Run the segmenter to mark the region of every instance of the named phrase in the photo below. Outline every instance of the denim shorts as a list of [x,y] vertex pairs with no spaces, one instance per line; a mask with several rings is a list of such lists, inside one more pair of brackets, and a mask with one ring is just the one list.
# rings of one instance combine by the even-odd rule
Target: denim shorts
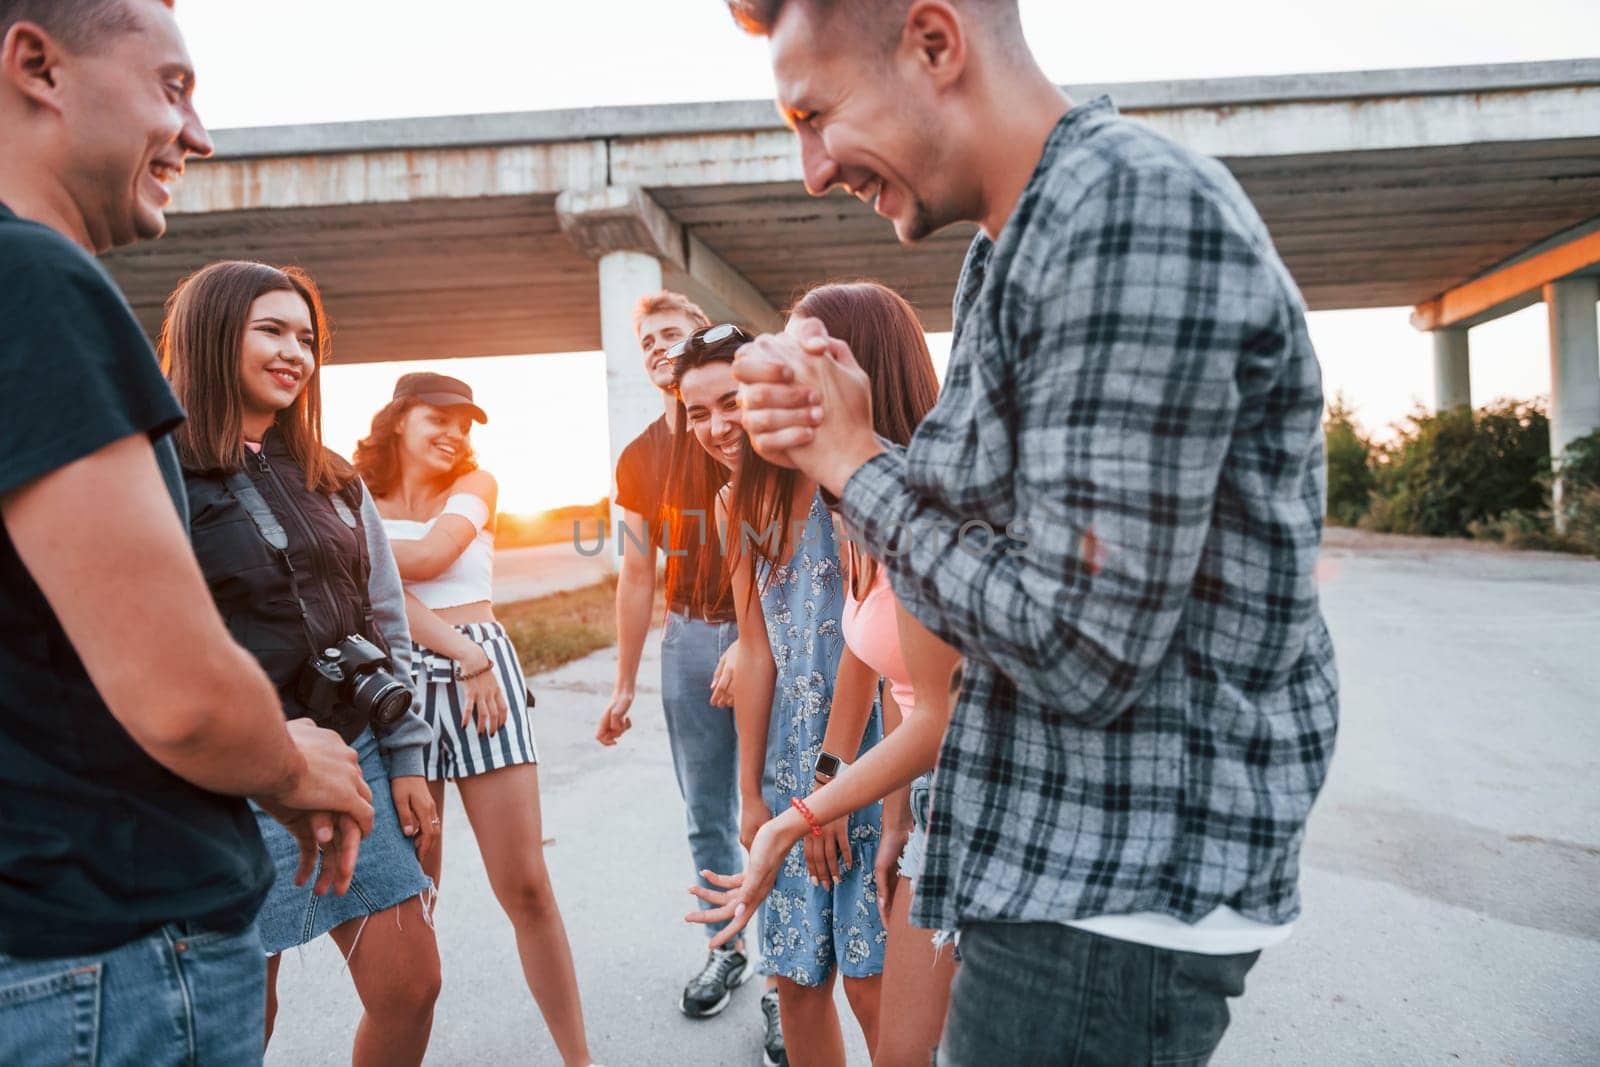
[[419,865],[413,843],[401,831],[383,761],[371,729],[365,730],[352,744],[359,758],[363,775],[372,793],[374,824],[372,832],[361,844],[355,874],[347,893],[341,897],[331,892],[319,897],[312,894],[315,873],[303,887],[293,884],[299,861],[299,847],[292,835],[263,811],[256,809],[258,827],[274,863],[276,878],[257,920],[264,950],[269,956],[309,942],[336,926],[392,907],[433,887]]
[[0,953],[0,1062],[10,1067],[57,1067],[64,1064],[261,1064],[265,1001],[265,964],[254,924],[226,932],[179,921],[115,948],[83,956],[45,959],[17,958]]
[[909,800],[913,821],[913,827],[900,858],[898,868],[900,876],[915,882],[920,876],[925,862],[930,790],[929,776],[925,774],[917,778],[911,783]]

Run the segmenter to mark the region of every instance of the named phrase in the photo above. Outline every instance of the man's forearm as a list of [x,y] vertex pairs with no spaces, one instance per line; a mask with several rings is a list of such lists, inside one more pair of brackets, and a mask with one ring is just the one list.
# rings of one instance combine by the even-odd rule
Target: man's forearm
[[638,569],[625,567],[618,581],[615,608],[618,637],[618,661],[616,679],[616,688],[631,690],[637,682],[637,675],[649,629],[655,600],[654,572],[636,573]]
[[886,450],[873,434],[859,434],[837,441],[823,439],[809,449],[796,451],[795,456],[802,471],[819,483],[826,492],[836,499],[842,497],[845,486],[852,475],[875,456]]
[[164,714],[139,717],[139,727],[129,726],[131,735],[151,757],[182,779],[214,792],[239,796],[271,797],[283,793],[304,772],[304,760],[287,734],[280,696],[252,656],[235,646],[221,657],[226,679],[205,690],[207,696],[186,709],[179,705],[170,706]]
[[[130,435],[0,498],[0,513],[18,555],[49,603],[107,709],[149,755],[178,776],[212,791],[240,795],[270,794],[287,787],[304,765],[286,730],[279,695],[254,657],[234,643],[217,610],[144,434]],[[84,502],[93,502],[98,522],[82,522]]]

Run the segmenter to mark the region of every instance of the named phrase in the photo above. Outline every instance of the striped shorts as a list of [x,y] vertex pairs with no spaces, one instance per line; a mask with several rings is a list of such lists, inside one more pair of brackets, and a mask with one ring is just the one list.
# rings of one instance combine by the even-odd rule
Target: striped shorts
[[500,730],[488,735],[477,732],[476,723],[462,727],[463,685],[454,679],[454,660],[418,645],[414,662],[414,686],[422,698],[425,719],[434,732],[426,757],[425,774],[429,781],[464,778],[513,765],[538,763],[538,756],[532,729],[530,700],[516,650],[500,623],[472,623],[454,627],[486,650],[493,665],[491,673],[505,692],[509,713]]

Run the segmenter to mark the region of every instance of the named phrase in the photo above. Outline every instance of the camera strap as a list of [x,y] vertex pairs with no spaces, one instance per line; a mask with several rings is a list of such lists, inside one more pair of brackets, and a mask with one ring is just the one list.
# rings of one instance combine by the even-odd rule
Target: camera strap
[[287,571],[291,594],[299,610],[303,632],[313,659],[321,655],[321,651],[313,637],[307,608],[300,592],[298,577],[288,552],[289,539],[286,531],[256,487],[241,469],[227,474],[225,485],[247,514],[263,539],[276,553]]
[[360,594],[364,628],[362,633],[376,635],[382,639],[375,626],[375,617],[370,598],[371,563],[369,558],[365,526],[344,496],[342,490],[326,494],[336,514],[343,523],[356,534]]

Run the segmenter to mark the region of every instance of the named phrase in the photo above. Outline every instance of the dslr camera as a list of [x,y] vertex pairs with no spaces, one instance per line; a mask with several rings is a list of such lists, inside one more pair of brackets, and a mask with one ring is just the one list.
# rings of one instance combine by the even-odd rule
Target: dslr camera
[[309,660],[300,677],[297,694],[300,701],[320,720],[326,718],[341,698],[353,707],[375,727],[388,727],[406,713],[412,702],[412,692],[386,669],[389,663],[387,655],[370,641],[358,634],[353,634]]

